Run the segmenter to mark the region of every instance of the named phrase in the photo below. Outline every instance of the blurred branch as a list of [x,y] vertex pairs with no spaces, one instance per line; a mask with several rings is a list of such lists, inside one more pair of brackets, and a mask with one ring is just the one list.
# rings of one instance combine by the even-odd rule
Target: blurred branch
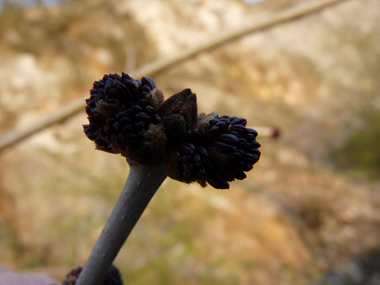
[[142,66],[139,70],[142,74],[147,74],[152,75],[167,69],[194,56],[239,38],[247,34],[266,29],[282,23],[302,17],[309,14],[317,12],[331,5],[346,0],[313,0],[297,5],[297,6],[274,12],[264,17],[255,20],[241,27],[220,34],[209,40],[184,50],[170,57],[160,59]]
[[83,109],[84,111],[84,99],[88,97],[88,95],[79,98],[74,100],[64,105],[57,110],[44,116],[37,120],[31,123],[26,126],[14,129],[6,133],[0,137],[0,152],[16,143],[17,143],[30,136],[50,126],[63,121],[71,117]]
[[[287,21],[293,20],[312,13],[315,13],[331,5],[346,0],[312,0],[293,7],[272,13],[260,19],[258,19],[244,26],[218,35],[212,39],[193,47],[184,50],[172,56],[160,59],[142,66],[134,71],[131,75],[136,78],[144,76],[152,76],[203,52],[234,40],[247,34],[269,28]],[[18,142],[45,128],[62,121],[84,110],[84,100],[89,97],[87,94],[73,100],[69,103],[50,114],[43,117],[37,121],[24,128],[15,129],[1,136],[0,137],[0,152]]]
[[253,129],[255,129],[257,131],[260,138],[263,137],[268,137],[277,138],[281,135],[280,130],[277,126],[271,125],[273,126],[261,126],[253,127]]

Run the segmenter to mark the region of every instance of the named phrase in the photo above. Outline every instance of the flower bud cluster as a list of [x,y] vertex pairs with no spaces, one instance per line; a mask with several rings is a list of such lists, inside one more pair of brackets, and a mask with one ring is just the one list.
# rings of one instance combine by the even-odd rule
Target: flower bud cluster
[[164,101],[164,97],[162,91],[157,88],[153,80],[148,77],[143,77],[141,81],[135,80],[126,74],[122,73],[122,76],[115,74],[106,75],[99,81],[94,82],[93,87],[90,92],[91,96],[86,101],[86,111],[88,115],[89,124],[84,126],[84,131],[88,138],[94,141],[97,149],[112,153],[119,153],[128,158],[136,163],[148,166],[157,166],[162,160],[164,156],[166,142],[166,138],[162,123],[160,118],[157,114],[158,108]]
[[216,188],[221,189],[229,188],[229,182],[246,178],[245,172],[251,170],[260,157],[259,144],[256,140],[257,131],[246,127],[247,122],[244,118],[225,116],[219,116],[216,112],[198,115],[196,96],[190,89],[186,89],[172,96],[165,101],[161,90],[157,88],[153,80],[144,76],[140,82],[123,73],[121,77],[116,74],[105,75],[100,81],[95,82],[90,92],[91,96],[86,101],[89,124],[84,126],[84,130],[88,138],[94,141],[97,149],[112,153],[119,153],[134,163],[144,166],[157,166],[163,163],[169,177],[179,181],[187,183],[197,182],[205,187],[207,183]]
[[229,183],[236,179],[240,180],[246,178],[245,172],[251,170],[260,157],[259,144],[256,140],[257,133],[255,130],[245,127],[247,122],[244,118],[230,117],[225,115],[219,117],[215,111],[208,115],[201,114],[197,128],[186,132],[182,138],[182,142],[168,157],[165,164],[168,175],[174,179],[188,183],[196,181],[205,186],[207,181],[211,186],[220,189],[229,189]]

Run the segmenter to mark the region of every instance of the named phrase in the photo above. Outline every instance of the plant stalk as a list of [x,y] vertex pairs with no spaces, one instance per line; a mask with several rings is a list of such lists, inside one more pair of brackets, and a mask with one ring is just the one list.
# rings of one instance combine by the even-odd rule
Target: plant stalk
[[155,167],[144,167],[130,163],[130,170],[129,175],[124,187],[110,216],[85,265],[75,285],[99,285],[102,281],[112,263],[140,217],[144,211],[151,199],[167,176],[163,166]]

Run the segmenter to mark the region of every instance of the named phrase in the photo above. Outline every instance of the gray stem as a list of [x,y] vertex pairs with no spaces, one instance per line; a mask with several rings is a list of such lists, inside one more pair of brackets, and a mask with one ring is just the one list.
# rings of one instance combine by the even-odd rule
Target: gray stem
[[111,214],[83,269],[75,285],[100,285],[106,273],[135,225],[155,193],[167,176],[163,166],[152,168],[144,167],[133,164],[131,164],[129,175],[125,185],[115,206]]

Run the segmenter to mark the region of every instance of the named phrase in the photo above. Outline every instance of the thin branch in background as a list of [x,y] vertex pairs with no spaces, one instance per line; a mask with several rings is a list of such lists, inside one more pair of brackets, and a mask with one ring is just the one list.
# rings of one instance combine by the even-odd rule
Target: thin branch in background
[[203,52],[211,50],[224,44],[228,43],[248,34],[270,28],[277,25],[314,13],[318,12],[332,5],[347,0],[321,0],[308,1],[286,9],[274,12],[268,15],[255,20],[243,26],[239,27],[218,35],[211,39],[200,44],[181,51],[170,57],[160,59],[142,66],[139,70],[142,74],[147,74],[150,76],[154,75],[197,55]]
[[[223,44],[230,42],[250,33],[259,31],[314,13],[318,12],[332,5],[347,0],[315,0],[306,2],[290,8],[275,12],[254,21],[244,26],[224,33],[196,46],[191,47],[172,56],[166,57],[147,64],[136,70],[131,74],[135,77],[150,76],[162,72],[167,69],[199,54],[217,47]],[[48,127],[54,124],[61,122],[83,110],[83,101],[89,96],[86,94],[75,99],[51,113],[32,123],[28,126],[24,128],[16,128],[0,136],[0,152],[7,148]]]
[[48,127],[66,120],[67,119],[78,113],[78,110],[83,110],[83,103],[85,99],[89,96],[87,95],[82,97],[81,96],[81,100],[77,99],[71,101],[55,111],[50,113],[43,116],[39,119],[23,127],[16,128],[0,136],[0,152],[13,145]]
[[277,138],[279,137],[281,133],[279,128],[277,126],[271,125],[273,126],[263,126],[253,127],[258,133],[261,139],[263,137],[268,137]]

